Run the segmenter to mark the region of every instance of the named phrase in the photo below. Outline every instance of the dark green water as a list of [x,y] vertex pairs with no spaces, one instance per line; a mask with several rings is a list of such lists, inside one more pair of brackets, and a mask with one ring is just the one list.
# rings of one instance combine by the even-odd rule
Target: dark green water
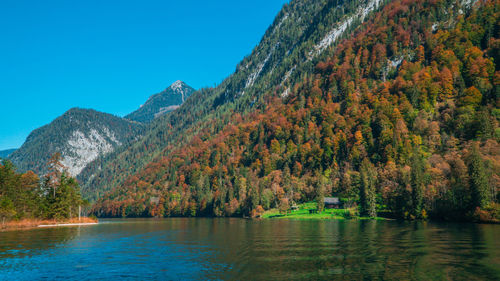
[[195,219],[174,218],[170,219],[107,220],[96,226],[54,228],[4,232],[0,233],[0,280],[95,280],[145,280],[207,280],[370,280],[374,279],[397,280],[500,280],[500,225],[379,221],[318,221],[272,220],[257,221],[238,219]]

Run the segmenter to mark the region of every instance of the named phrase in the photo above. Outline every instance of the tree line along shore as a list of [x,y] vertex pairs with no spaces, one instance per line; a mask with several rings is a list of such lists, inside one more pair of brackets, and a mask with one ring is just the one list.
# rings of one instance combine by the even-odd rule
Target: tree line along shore
[[58,152],[51,157],[47,164],[49,172],[40,179],[38,175],[30,171],[23,173],[18,173],[12,163],[4,159],[0,165],[0,230],[11,229],[22,229],[36,227],[39,225],[48,225],[66,223],[93,223],[98,222],[96,218],[82,216],[82,208],[85,214],[89,205],[88,201],[82,199],[78,182],[66,172],[61,162],[61,155]]

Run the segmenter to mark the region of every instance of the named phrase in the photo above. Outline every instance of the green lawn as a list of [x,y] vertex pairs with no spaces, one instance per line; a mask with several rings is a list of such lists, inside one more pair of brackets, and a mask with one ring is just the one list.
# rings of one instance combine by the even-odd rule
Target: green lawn
[[[368,217],[351,216],[347,215],[348,210],[344,209],[324,209],[324,211],[320,213],[316,213],[310,214],[309,210],[318,208],[316,202],[307,202],[309,203],[299,204],[299,210],[291,211],[286,214],[280,214],[278,209],[272,209],[265,212],[261,217],[267,219],[283,219],[281,218],[289,219],[341,219],[339,220],[348,219],[371,219]],[[378,217],[374,219],[384,219]]]

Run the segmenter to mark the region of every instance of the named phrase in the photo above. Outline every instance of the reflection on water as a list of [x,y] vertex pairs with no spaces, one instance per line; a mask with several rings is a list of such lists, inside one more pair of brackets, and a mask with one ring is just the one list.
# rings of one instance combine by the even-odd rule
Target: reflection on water
[[108,220],[96,226],[44,229],[0,233],[0,280],[69,279],[141,279],[145,278],[166,280],[193,279],[259,280],[383,279],[402,280],[406,279],[429,280],[500,280],[500,225],[454,224],[416,222],[370,221],[313,221],[271,220],[257,221],[238,219],[194,219],[175,218],[162,220],[146,219]]
[[31,230],[21,231],[12,231],[0,232],[0,265],[10,258],[21,258],[26,255],[34,255],[48,249],[57,247],[60,245],[64,246],[65,243],[75,237],[79,229],[75,228],[45,228],[35,231]]

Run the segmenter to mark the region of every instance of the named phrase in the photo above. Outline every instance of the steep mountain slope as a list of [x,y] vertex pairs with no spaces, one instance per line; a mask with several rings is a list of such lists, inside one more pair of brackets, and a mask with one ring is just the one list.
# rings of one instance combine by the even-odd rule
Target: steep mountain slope
[[196,90],[181,81],[176,81],[171,85],[163,91],[150,97],[139,109],[135,111],[124,117],[124,118],[135,121],[142,122],[149,122],[156,118],[161,116],[170,111],[177,109],[177,108]]
[[99,156],[111,152],[117,147],[137,138],[142,132],[144,126],[139,123],[127,120],[108,114],[88,109],[73,108],[69,110],[61,116],[57,118],[49,124],[35,130],[30,134],[23,145],[8,157],[21,171],[31,170],[39,174],[44,174],[46,164],[52,154],[57,152],[61,153],[63,159],[62,163],[65,165],[72,176],[77,176],[85,166]]
[[[456,1],[419,1],[405,0],[391,2],[326,55],[310,72],[303,72],[300,78],[289,80],[290,86],[283,96],[282,88],[267,96],[264,103],[253,107],[251,113],[235,114],[231,119],[218,110],[207,115],[212,117],[201,130],[185,130],[186,134],[195,135],[180,148],[170,143],[162,155],[113,190],[94,205],[94,213],[105,216],[238,215],[257,215],[265,209],[287,204],[291,201],[305,201],[321,198],[327,194],[338,194],[347,205],[359,205],[363,215],[373,216],[382,211],[402,218],[425,218],[430,215],[440,218],[468,219],[498,216],[500,177],[500,131],[499,126],[500,78],[500,0],[461,3]],[[238,98],[225,92],[213,101]],[[176,112],[187,113],[190,105],[189,101]],[[176,120],[178,115],[170,114],[161,121]],[[211,96],[212,89],[193,94]],[[313,46],[312,51],[322,48],[320,44]],[[236,110],[240,104],[236,103],[231,109]],[[172,131],[177,130],[172,122]]]
[[0,158],[6,158],[16,150],[17,149],[8,149],[6,150],[1,150],[0,153]]
[[207,128],[214,134],[221,130],[230,120],[230,116],[236,112],[243,113],[260,108],[266,103],[265,96],[276,91],[285,96],[290,90],[290,86],[297,78],[312,71],[317,61],[326,55],[337,42],[370,16],[384,2],[376,0],[365,0],[361,1],[295,0],[285,5],[250,56],[246,57],[237,67],[234,73],[215,88],[202,89],[192,94],[181,107],[174,111],[154,120],[144,138],[128,147],[123,147],[107,157],[97,159],[95,164],[91,164],[80,174],[80,179],[83,183],[83,195],[92,200],[107,191],[123,183],[128,176],[142,170],[149,162],[167,155],[175,148],[184,145],[196,134]]

